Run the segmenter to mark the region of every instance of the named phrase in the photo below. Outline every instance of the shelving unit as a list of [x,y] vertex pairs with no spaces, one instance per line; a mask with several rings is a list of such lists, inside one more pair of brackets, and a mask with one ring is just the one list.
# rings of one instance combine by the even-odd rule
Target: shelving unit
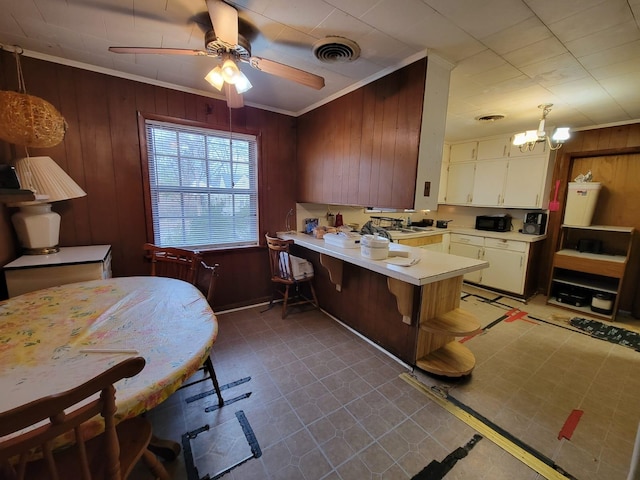
[[[475,366],[475,358],[472,352],[464,345],[456,341],[456,337],[463,337],[477,333],[481,327],[480,323],[475,316],[459,307],[459,294],[462,284],[462,276],[423,286],[421,311],[418,336],[416,364],[421,369],[434,374],[452,377],[468,375]],[[438,298],[439,302],[428,301],[428,299]]]
[[[636,247],[636,233],[634,227],[604,226],[584,226],[562,225],[561,229],[560,248],[554,255],[549,286],[547,303],[608,320],[614,320],[618,310],[623,284],[629,272],[628,265],[631,256]],[[591,298],[598,293],[605,293],[613,296],[611,314],[595,312],[591,309]],[[579,240],[588,239],[596,245],[601,245],[602,253],[598,253],[578,250]],[[570,290],[575,291],[578,305],[563,302],[558,300],[560,294]],[[582,298],[586,299],[583,303]]]

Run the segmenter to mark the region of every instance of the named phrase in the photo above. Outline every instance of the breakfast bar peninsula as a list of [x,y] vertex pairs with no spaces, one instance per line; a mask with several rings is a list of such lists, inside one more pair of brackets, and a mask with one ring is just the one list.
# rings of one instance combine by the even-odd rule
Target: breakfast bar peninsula
[[314,284],[321,308],[404,362],[434,374],[455,377],[469,374],[475,366],[475,358],[471,352],[454,338],[470,335],[480,330],[480,324],[474,316],[459,307],[464,274],[488,267],[488,262],[428,250],[395,243],[390,244],[389,258],[382,260],[372,260],[362,255],[359,247],[343,248],[331,245],[320,239],[302,233],[280,232],[278,237],[293,240],[292,253],[310,260],[314,266]]

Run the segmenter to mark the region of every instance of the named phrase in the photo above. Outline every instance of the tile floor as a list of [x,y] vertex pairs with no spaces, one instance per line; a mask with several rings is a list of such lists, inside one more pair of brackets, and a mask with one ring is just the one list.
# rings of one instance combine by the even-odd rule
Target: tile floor
[[[223,476],[227,479],[293,479],[316,480],[410,479],[433,461],[442,462],[451,452],[469,442],[476,432],[398,376],[410,370],[319,311],[294,312],[282,321],[279,307],[261,314],[263,306],[219,315],[219,336],[214,348],[213,360],[221,385],[251,376],[250,381],[222,391],[226,401],[251,391],[251,395],[207,414],[205,407],[215,404],[215,395],[187,404],[185,398],[211,388],[209,381],[181,390],[148,414],[158,436],[179,441],[184,433],[209,425],[209,429],[188,442],[198,471],[189,478],[183,454],[165,465],[176,480],[213,476],[252,454],[235,413],[242,410],[252,428],[262,453],[259,458],[252,458]],[[464,340],[478,360],[473,374],[462,379],[447,379],[414,372],[419,381],[428,386],[435,385],[556,463],[576,479],[626,479],[640,413],[640,352],[586,336],[567,325],[572,312],[546,306],[544,296],[537,296],[527,304],[465,285],[462,307],[476,313],[484,327],[509,313],[517,313],[488,328],[485,333]],[[485,437],[445,475],[447,479],[537,479],[543,477]],[[573,410],[584,411],[571,438],[558,440],[559,431]],[[639,331],[640,321],[630,320],[620,324]],[[147,479],[146,470],[139,468],[131,478]]]

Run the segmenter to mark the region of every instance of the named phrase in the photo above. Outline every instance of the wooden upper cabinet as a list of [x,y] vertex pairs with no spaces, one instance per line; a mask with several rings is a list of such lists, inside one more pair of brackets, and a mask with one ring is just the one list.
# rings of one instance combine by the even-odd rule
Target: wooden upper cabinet
[[297,146],[298,190],[297,198],[298,202],[372,206],[381,206],[391,208],[413,208],[414,199],[427,58],[425,58],[303,115],[298,118]]

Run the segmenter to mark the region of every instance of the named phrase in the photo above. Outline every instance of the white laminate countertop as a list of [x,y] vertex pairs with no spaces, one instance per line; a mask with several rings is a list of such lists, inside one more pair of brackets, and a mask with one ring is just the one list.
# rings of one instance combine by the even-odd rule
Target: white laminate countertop
[[389,231],[389,233],[394,240],[398,240],[428,236],[449,233],[453,233],[479,236],[487,238],[493,238],[531,243],[546,239],[546,235],[531,235],[513,231],[507,232],[499,232],[479,230],[472,227],[456,226],[451,226],[445,229],[433,227],[427,227],[433,229],[414,232]]
[[354,248],[342,248],[328,244],[322,239],[317,239],[309,235],[301,233],[279,232],[278,237],[285,239],[292,239],[296,244],[316,252],[330,256],[395,279],[419,286],[454,277],[485,268],[490,264],[486,261],[473,259],[442,253],[395,243],[390,243],[390,251],[409,251],[409,258],[420,258],[419,262],[412,266],[407,267],[390,264],[382,260],[371,260],[361,255],[360,247]]
[[504,232],[499,232],[479,230],[472,227],[454,227],[450,229],[451,233],[455,233],[480,236],[488,238],[493,238],[531,243],[540,241],[546,239],[546,235],[538,235],[524,234],[516,231]]

